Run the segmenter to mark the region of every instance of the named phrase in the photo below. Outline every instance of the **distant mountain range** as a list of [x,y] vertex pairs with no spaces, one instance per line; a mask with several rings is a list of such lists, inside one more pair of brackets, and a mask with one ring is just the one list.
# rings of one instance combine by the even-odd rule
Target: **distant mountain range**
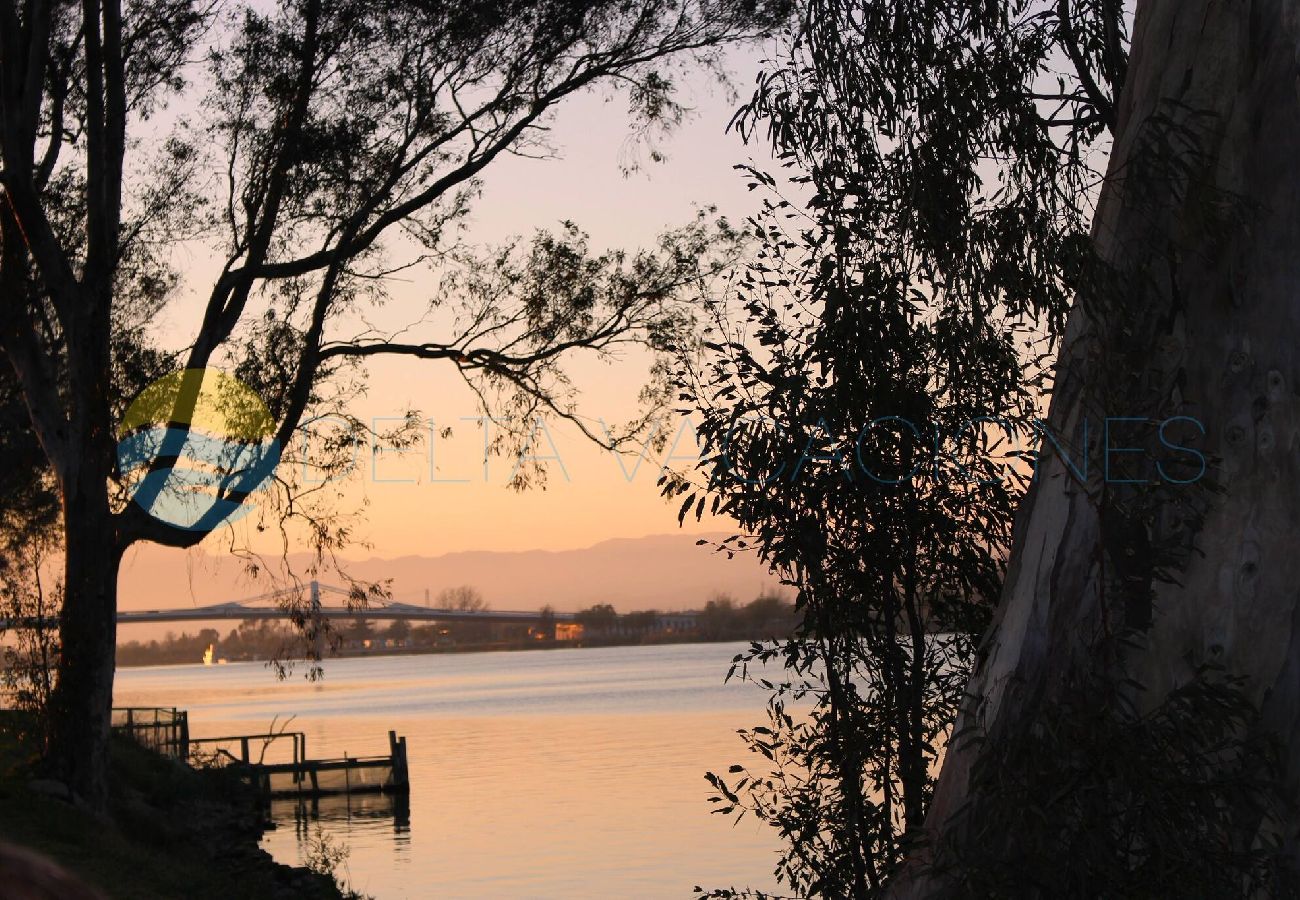
[[[442,589],[466,584],[477,588],[495,609],[533,609],[548,604],[563,612],[608,602],[621,611],[643,609],[678,610],[701,607],[715,592],[727,592],[744,602],[779,583],[754,556],[742,553],[731,559],[695,542],[701,539],[719,540],[725,535],[680,533],[608,540],[583,549],[556,551],[472,551],[430,556],[404,556],[391,559],[372,558],[345,563],[353,577],[366,580],[391,579],[394,599],[423,605],[426,593],[435,600]],[[125,609],[149,609],[207,604],[236,600],[265,592],[269,586],[245,577],[237,560],[144,546],[124,560],[120,581],[120,606]],[[338,578],[325,575],[320,581],[339,584]],[[301,567],[306,557],[290,559]]]

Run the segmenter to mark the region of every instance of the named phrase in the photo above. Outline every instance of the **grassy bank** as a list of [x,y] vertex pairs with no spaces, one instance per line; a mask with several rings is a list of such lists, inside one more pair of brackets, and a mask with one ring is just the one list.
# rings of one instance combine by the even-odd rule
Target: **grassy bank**
[[43,853],[111,898],[204,900],[316,898],[336,900],[342,896],[330,878],[277,864],[257,844],[262,821],[244,785],[218,772],[196,772],[152,754],[122,739],[113,742],[113,784],[109,820],[103,820],[58,797],[58,786],[39,779],[31,743],[22,737],[12,716],[0,717],[0,839]]

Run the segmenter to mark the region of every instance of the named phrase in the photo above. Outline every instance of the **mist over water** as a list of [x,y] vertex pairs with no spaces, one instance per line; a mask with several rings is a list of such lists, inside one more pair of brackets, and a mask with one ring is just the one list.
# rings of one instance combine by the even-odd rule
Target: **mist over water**
[[116,704],[174,706],[190,710],[191,734],[196,737],[267,731],[273,722],[306,733],[309,757],[386,755],[389,728],[407,737],[411,783],[409,826],[395,824],[391,801],[371,796],[322,800],[316,815],[293,801],[276,802],[271,813],[278,826],[262,843],[279,861],[298,863],[319,826],[335,841],[351,848],[346,873],[353,888],[377,898],[467,898],[690,897],[693,885],[770,887],[778,840],[757,822],[710,816],[704,771],[749,761],[735,730],[762,721],[764,693],[750,685],[721,683],[729,662],[744,644],[683,645],[362,658],[327,660],[325,680],[309,684],[298,673],[282,683],[260,663],[118,670]]

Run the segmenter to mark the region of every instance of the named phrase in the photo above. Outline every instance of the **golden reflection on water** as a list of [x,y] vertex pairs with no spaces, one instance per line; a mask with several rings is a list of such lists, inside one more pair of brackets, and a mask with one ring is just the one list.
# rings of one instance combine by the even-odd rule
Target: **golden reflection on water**
[[266,730],[273,716],[306,734],[310,756],[384,754],[388,728],[407,736],[412,785],[407,824],[386,798],[340,798],[301,808],[296,802],[277,803],[271,813],[280,826],[263,843],[278,860],[297,862],[318,825],[350,849],[347,874],[353,888],[379,898],[690,897],[693,885],[771,887],[776,838],[748,819],[733,828],[730,820],[710,815],[704,771],[747,760],[734,730],[761,721],[763,694],[746,686],[720,684],[737,644],[331,660],[324,683],[282,682],[260,665],[170,667],[119,671],[117,703],[186,707],[194,735]]

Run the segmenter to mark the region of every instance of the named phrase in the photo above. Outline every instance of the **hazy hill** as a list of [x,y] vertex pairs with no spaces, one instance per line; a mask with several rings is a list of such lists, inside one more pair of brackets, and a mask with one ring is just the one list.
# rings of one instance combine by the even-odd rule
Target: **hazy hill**
[[[726,591],[745,601],[778,582],[750,555],[729,559],[695,543],[702,537],[718,538],[722,535],[671,534],[629,539],[613,539],[577,550],[505,552],[493,551],[458,552],[434,556],[404,556],[391,559],[371,558],[347,563],[355,577],[376,580],[391,577],[395,599],[423,604],[426,590],[435,598],[442,588],[466,584],[477,587],[495,609],[533,609],[549,603],[558,610],[573,610],[599,603],[610,603],[622,611],[651,608],[683,609],[701,606],[713,592]],[[247,581],[233,560],[144,546],[125,559],[120,581],[121,608],[142,609],[197,605],[241,599],[268,590],[261,583]]]

